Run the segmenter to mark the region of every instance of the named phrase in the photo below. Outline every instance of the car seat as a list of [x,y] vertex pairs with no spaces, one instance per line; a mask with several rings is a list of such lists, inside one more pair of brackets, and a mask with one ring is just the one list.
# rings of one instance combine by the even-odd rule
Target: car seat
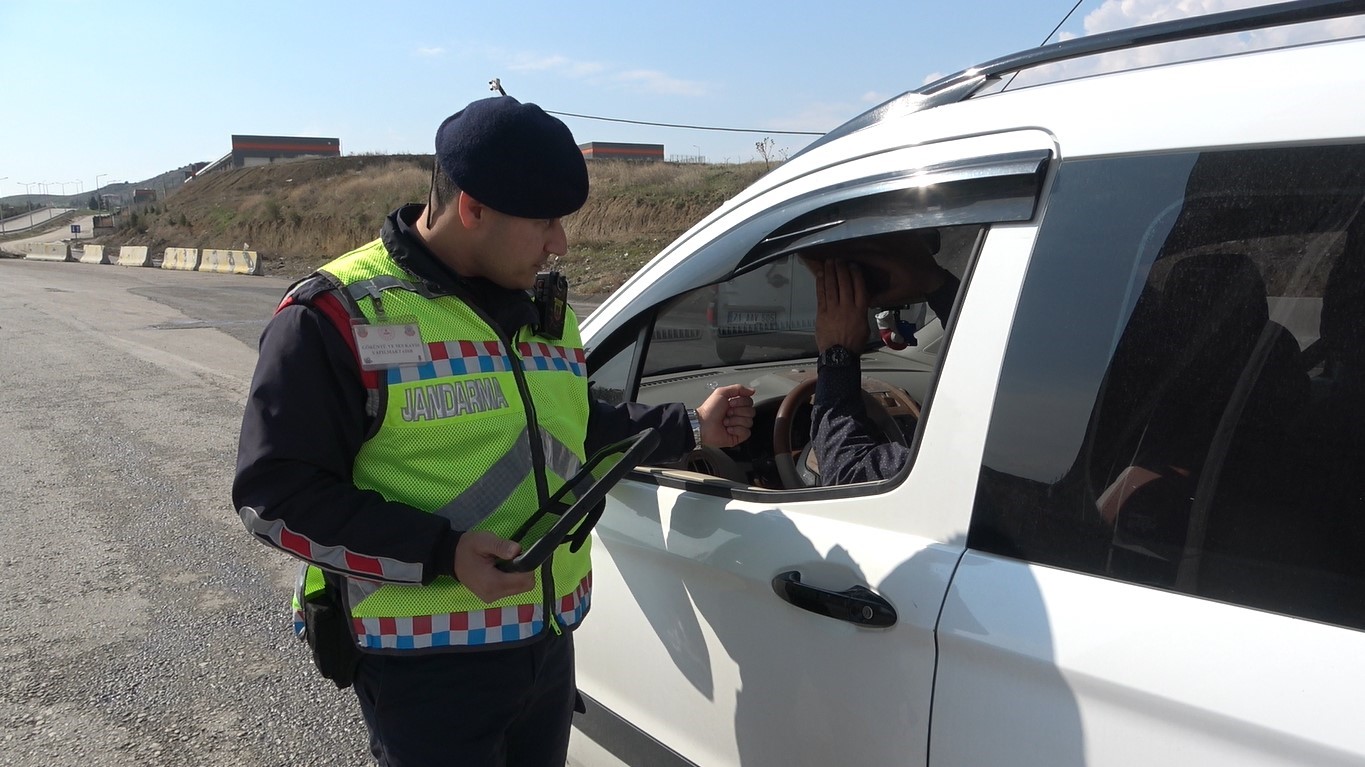
[[1146,336],[1148,358],[1159,362],[1143,404],[1130,411],[1141,433],[1130,462],[1098,498],[1100,513],[1114,525],[1110,571],[1122,576],[1156,584],[1194,589],[1198,574],[1198,557],[1206,549],[1244,546],[1245,531],[1258,526],[1251,519],[1271,512],[1260,507],[1290,425],[1300,418],[1308,387],[1296,341],[1286,328],[1270,320],[1264,282],[1254,263],[1245,254],[1207,253],[1182,257],[1170,267],[1159,301],[1156,326]]
[[1293,441],[1291,478],[1296,529],[1281,536],[1279,551],[1296,568],[1296,611],[1347,625],[1365,625],[1365,478],[1359,468],[1365,464],[1365,215],[1357,213],[1346,235],[1344,247],[1331,267],[1324,292],[1320,322],[1322,372],[1314,381],[1312,405]]

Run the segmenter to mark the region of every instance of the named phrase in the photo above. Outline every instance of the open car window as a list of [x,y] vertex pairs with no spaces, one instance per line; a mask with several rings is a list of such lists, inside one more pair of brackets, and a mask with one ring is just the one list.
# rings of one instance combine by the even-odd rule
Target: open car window
[[[659,310],[650,339],[650,350],[644,361],[644,380],[639,401],[654,404],[657,393],[651,392],[650,382],[667,375],[813,359],[817,352],[814,338],[816,306],[815,278],[796,253],[786,253],[720,283],[687,292]],[[983,227],[974,225],[935,230],[942,243],[936,261],[959,279],[963,277]],[[932,358],[941,346],[942,325],[927,304],[921,302],[908,306],[902,315],[916,326],[916,344],[900,356],[922,359]],[[869,345],[876,345],[875,333],[869,333]],[[869,326],[874,328],[873,311],[869,313]]]
[[[814,276],[796,252],[772,258],[724,282],[689,291],[659,310],[648,338],[635,400],[647,405],[683,402],[696,406],[714,387],[737,383],[754,388],[757,413],[752,437],[744,444],[728,450],[699,449],[675,467],[689,472],[689,479],[721,478],[730,489],[771,490],[810,489],[821,484],[811,451],[811,407],[809,390],[792,402],[799,387],[815,378],[817,351],[815,341],[816,301]],[[880,438],[909,444],[918,429],[918,406],[927,401],[944,344],[944,325],[925,302],[902,307],[901,318],[915,327],[908,346],[894,351],[880,343],[872,309],[869,313],[869,335],[862,366],[867,394],[892,405],[890,410],[869,412]],[[963,277],[986,227],[969,225],[935,230],[941,243],[937,262],[958,278]],[[790,453],[799,476],[779,468],[783,452]],[[776,437],[780,413],[791,410],[784,439]]]

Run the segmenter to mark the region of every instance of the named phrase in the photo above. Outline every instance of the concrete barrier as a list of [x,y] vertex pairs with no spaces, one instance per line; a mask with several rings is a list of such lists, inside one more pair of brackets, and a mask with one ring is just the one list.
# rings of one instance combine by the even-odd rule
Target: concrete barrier
[[208,272],[227,273],[249,275],[262,275],[261,267],[257,252],[244,250],[203,249],[198,270]]
[[35,243],[25,246],[26,253],[25,258],[27,260],[64,262],[70,260],[70,254],[68,244],[61,242]]
[[88,244],[84,246],[83,252],[79,260],[80,263],[89,264],[108,264],[109,260],[105,253],[105,249],[103,245]]
[[166,248],[161,264],[161,269],[184,270],[193,271],[199,269],[200,259],[199,250],[195,248]]
[[148,246],[120,246],[117,264],[121,266],[138,267],[146,267],[151,266],[151,259]]

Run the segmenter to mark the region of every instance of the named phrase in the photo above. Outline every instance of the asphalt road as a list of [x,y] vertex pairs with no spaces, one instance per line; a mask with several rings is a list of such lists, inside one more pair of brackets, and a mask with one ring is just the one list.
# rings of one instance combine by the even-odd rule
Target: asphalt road
[[176,765],[370,765],[353,693],[336,689],[313,672],[304,646],[293,638],[287,606],[295,566],[287,558],[249,539],[231,508],[229,492],[239,419],[255,358],[255,340],[288,281],[280,279],[0,259],[0,475],[0,626],[0,763],[8,767]]
[[6,767],[348,765],[371,764],[354,696],[317,676],[292,631],[287,602],[297,566],[290,559],[248,538],[230,504],[230,486],[240,417],[256,356],[256,341],[289,279],[0,259],[0,489],[0,725],[0,764]]

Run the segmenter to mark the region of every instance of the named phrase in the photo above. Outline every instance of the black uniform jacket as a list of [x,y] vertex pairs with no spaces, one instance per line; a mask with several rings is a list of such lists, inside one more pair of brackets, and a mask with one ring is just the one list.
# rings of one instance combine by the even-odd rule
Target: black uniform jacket
[[[261,336],[257,365],[245,409],[232,494],[235,508],[251,507],[264,520],[282,520],[289,532],[320,546],[339,546],[356,553],[422,565],[421,583],[430,583],[437,575],[453,575],[455,548],[459,536],[445,519],[384,498],[377,492],[359,489],[352,482],[352,466],[373,421],[366,415],[366,392],[355,355],[336,324],[313,304],[331,286],[319,278],[300,284],[291,301],[272,318]],[[436,259],[414,232],[421,205],[407,205],[388,215],[380,235],[396,263],[437,290],[458,281],[477,304],[508,337],[537,318],[527,291],[506,289],[481,278],[464,279]],[[651,407],[630,403],[614,406],[592,400],[588,426],[587,453],[649,427],[658,427],[663,440],[651,461],[674,460],[693,448],[692,433],[682,403]]]

